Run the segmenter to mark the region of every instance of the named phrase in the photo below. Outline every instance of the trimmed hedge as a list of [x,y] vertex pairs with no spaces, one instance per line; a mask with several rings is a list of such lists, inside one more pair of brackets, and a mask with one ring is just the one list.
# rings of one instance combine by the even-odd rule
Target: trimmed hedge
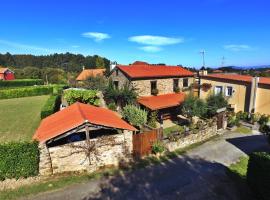
[[42,85],[44,84],[42,79],[18,79],[16,80],[4,81],[0,81],[0,87],[22,87],[27,86]]
[[15,178],[17,179],[21,177],[27,178],[26,177],[34,176],[38,175],[39,169],[39,154],[38,143],[36,142],[10,142],[12,143],[8,143],[0,144],[0,180],[6,180],[4,179]]
[[49,97],[49,98],[43,107],[40,114],[41,118],[42,119],[43,119],[56,112],[57,112],[60,106],[61,102],[61,96],[59,95],[53,95]]
[[247,175],[247,180],[249,184],[254,191],[258,195],[259,199],[265,200],[269,200],[270,198],[270,154],[265,152],[257,152],[251,154],[249,159]]
[[53,88],[52,86],[30,86],[32,87],[28,87],[18,88],[10,89],[0,90],[0,99],[5,99],[16,98],[23,97],[34,96],[45,95],[52,94],[54,89]]

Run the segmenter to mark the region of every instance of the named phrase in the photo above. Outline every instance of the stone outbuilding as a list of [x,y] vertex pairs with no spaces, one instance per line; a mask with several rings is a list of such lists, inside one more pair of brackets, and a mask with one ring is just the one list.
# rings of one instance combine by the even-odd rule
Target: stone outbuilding
[[133,148],[132,143],[132,138],[133,132],[137,130],[132,126],[123,120],[114,112],[107,109],[80,103],[76,103],[42,120],[40,125],[33,137],[33,139],[39,141],[40,145],[40,174],[44,175],[67,172],[70,171],[94,171],[105,166],[117,165],[121,162],[128,161],[132,156],[132,152]]

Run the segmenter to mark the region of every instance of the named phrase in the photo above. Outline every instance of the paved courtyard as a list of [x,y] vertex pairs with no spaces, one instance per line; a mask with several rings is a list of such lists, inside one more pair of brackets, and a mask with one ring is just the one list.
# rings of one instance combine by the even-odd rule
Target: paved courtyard
[[242,156],[256,150],[270,150],[265,137],[258,134],[246,135],[235,133],[227,133],[222,136],[206,143],[189,151],[184,155],[176,158],[166,163],[149,167],[124,174],[124,175],[106,179],[89,181],[89,182],[70,186],[61,190],[38,195],[30,199],[37,200],[54,200],[58,199],[63,200],[71,200],[109,199],[172,199],[195,200],[200,200],[204,199],[211,200],[225,200],[252,199],[248,192],[239,190],[226,173],[226,166],[235,162]]

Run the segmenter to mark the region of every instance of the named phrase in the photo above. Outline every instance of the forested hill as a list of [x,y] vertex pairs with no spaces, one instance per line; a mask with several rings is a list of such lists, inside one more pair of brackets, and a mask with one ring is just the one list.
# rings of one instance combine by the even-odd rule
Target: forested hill
[[80,54],[64,53],[66,54],[55,54],[38,56],[32,55],[13,55],[9,53],[5,53],[7,54],[0,54],[0,66],[4,66],[14,68],[34,67],[39,68],[58,68],[63,69],[66,71],[74,72],[78,72],[82,70],[82,66],[85,66],[85,68],[100,68],[104,67],[108,69],[109,67],[110,61],[107,59],[96,55],[92,56],[84,56]]

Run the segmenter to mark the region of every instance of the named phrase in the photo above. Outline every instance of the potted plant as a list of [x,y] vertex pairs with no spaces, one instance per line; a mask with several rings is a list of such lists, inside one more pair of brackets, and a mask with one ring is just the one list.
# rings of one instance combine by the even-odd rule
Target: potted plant
[[158,89],[152,89],[151,94],[155,96],[158,95],[159,92]]

